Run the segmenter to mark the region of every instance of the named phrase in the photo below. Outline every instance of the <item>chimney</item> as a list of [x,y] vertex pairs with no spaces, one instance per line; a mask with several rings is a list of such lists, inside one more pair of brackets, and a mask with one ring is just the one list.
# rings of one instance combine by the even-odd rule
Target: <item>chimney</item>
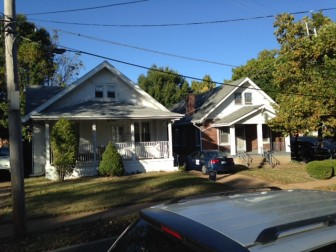
[[187,96],[186,101],[186,114],[190,116],[194,114],[195,112],[195,103],[196,95],[191,91],[190,91]]

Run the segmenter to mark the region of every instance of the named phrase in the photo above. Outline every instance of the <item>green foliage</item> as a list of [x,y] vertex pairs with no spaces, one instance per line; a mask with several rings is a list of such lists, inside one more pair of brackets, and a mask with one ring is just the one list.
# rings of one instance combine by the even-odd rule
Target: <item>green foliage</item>
[[164,68],[160,67],[159,69],[156,65],[153,65],[150,70],[147,71],[147,76],[141,74],[138,79],[138,83],[139,87],[145,91],[155,99],[166,107],[170,107],[185,98],[189,91],[189,87],[187,81],[175,71],[168,68],[168,67]]
[[192,89],[194,94],[198,94],[206,92],[213,88],[215,88],[216,85],[212,80],[210,76],[211,75],[205,75],[202,82],[200,82],[193,80],[191,83],[191,89]]
[[[276,20],[274,25],[277,29],[275,34],[280,45],[281,46],[275,67],[274,75],[274,82],[282,92],[278,94],[276,102],[280,105],[276,109],[277,117],[268,123],[273,129],[294,135],[295,133],[299,132],[323,130],[323,136],[335,135],[336,121],[336,84],[335,80],[336,74],[336,24],[320,13],[313,14],[311,18],[306,17],[299,21],[295,22],[294,17],[288,14],[279,15]],[[309,27],[309,34],[307,34],[306,25]],[[317,32],[315,37],[314,28]]]
[[257,85],[273,99],[275,100],[279,92],[278,87],[274,83],[273,73],[275,69],[276,56],[278,52],[277,50],[264,50],[258,54],[258,58],[250,60],[245,65],[232,69],[233,74],[232,76],[232,80],[237,80],[244,77],[248,77],[254,81]]
[[[18,77],[20,89],[20,98],[21,114],[25,115],[25,104],[26,104],[24,92],[25,88],[30,85],[40,86],[47,85],[66,85],[73,81],[78,74],[80,69],[83,66],[77,55],[75,58],[68,54],[59,56],[55,56],[54,52],[56,47],[57,37],[55,36],[52,38],[46,29],[36,27],[34,23],[29,22],[24,15],[17,15],[16,30],[19,35],[17,35],[15,40],[17,45],[18,59]],[[0,125],[6,129],[8,128],[7,101],[7,87],[5,75],[5,65],[4,36],[0,36]],[[4,30],[3,22],[0,22],[0,30]],[[31,136],[28,134],[23,134],[24,137]]]
[[327,179],[331,178],[334,174],[334,169],[336,166],[336,161],[334,160],[324,160],[322,161],[314,161],[307,163],[307,166],[306,166],[308,174],[313,178],[318,179]]
[[78,155],[78,141],[79,143],[78,129],[76,124],[66,119],[61,119],[56,122],[52,129],[51,136],[51,148],[53,156],[53,164],[56,168],[60,181],[64,181],[65,177],[72,174],[74,168],[76,164],[76,160]]
[[112,143],[109,143],[106,148],[106,149],[103,154],[102,159],[99,165],[98,170],[100,175],[107,176],[120,176],[124,175],[125,172],[121,157],[116,148]]

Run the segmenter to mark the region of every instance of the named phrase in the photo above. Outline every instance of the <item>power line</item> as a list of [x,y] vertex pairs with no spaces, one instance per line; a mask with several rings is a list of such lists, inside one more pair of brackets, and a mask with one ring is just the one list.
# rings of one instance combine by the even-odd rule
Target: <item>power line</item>
[[[219,20],[199,22],[176,23],[158,24],[101,24],[89,23],[69,22],[53,20],[31,19],[31,20],[35,21],[53,23],[70,25],[89,26],[109,27],[128,28],[140,28],[163,27],[168,27],[187,26],[200,25],[215,24],[235,22],[255,20],[270,18],[275,18],[278,14],[274,14],[270,15],[260,16],[254,17],[240,18],[223,20]],[[314,12],[313,10],[307,10],[303,11],[300,11],[288,13],[288,14],[293,15],[305,14]],[[317,10],[314,11],[318,12],[336,10],[336,6],[331,8],[325,8]]]
[[137,3],[149,1],[147,0],[137,0],[139,1],[134,1],[121,3],[111,4],[107,5],[90,7],[84,8],[73,9],[65,10],[53,11],[47,12],[31,13],[25,14],[26,16],[39,15],[51,14],[62,13],[72,12],[85,11],[89,10],[105,8],[118,6],[125,5],[133,4]]
[[[183,78],[195,80],[200,81],[204,81],[203,79],[199,78],[171,72],[168,73],[162,70],[144,66],[112,58],[92,53],[80,50],[74,49],[60,45],[58,45],[66,50],[66,51],[76,53],[83,54],[103,59],[108,60],[127,65],[135,67],[153,71],[160,72],[162,73],[175,75]],[[273,90],[264,90],[260,88],[248,87],[248,89],[266,92],[267,93],[272,93],[276,92],[278,93],[289,94],[286,92],[282,92],[278,90],[277,91]],[[325,98],[328,96],[325,96],[313,94],[292,93],[291,95],[297,95],[309,97]],[[235,85],[229,83],[225,83],[214,81],[211,82],[215,84],[220,86],[224,85],[236,87]]]
[[213,61],[205,59],[201,59],[192,57],[183,56],[175,54],[150,49],[126,44],[109,40],[104,39],[86,35],[78,33],[71,32],[59,29],[53,29],[59,31],[60,31],[67,34],[89,39],[115,45],[134,49],[161,55],[173,57],[192,61],[196,61],[225,66],[234,68],[239,66],[237,66]]

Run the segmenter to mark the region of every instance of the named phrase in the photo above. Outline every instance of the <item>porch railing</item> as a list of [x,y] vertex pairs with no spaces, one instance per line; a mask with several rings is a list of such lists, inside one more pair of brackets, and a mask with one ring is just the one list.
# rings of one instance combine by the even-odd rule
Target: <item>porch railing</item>
[[[161,158],[165,158],[169,157],[169,141],[156,141],[154,142],[139,142],[133,143],[129,142],[115,143],[116,148],[118,152],[124,160],[130,160],[134,158],[137,159],[148,159]],[[106,146],[97,146],[95,153],[94,150],[93,145],[89,144],[80,145],[78,155],[78,161],[85,162],[90,162],[94,161],[94,156],[96,153],[96,160],[99,161],[101,160],[103,152],[105,151]]]

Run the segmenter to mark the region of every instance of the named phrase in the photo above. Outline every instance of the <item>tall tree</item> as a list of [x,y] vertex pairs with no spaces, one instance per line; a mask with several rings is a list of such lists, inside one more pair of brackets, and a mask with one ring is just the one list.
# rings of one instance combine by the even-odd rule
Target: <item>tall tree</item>
[[310,18],[306,17],[299,21],[295,22],[293,16],[288,14],[279,15],[273,25],[277,28],[275,34],[281,47],[274,74],[274,82],[282,91],[277,98],[278,107],[277,108],[277,116],[274,120],[270,121],[270,126],[277,130],[287,133],[296,134],[294,133],[309,131],[316,131],[323,132],[325,136],[335,134],[336,122],[336,25],[333,21],[326,17],[321,13],[315,13]]
[[258,58],[249,60],[245,65],[235,68],[233,70],[232,80],[236,80],[244,77],[248,77],[254,81],[257,85],[271,97],[275,100],[277,96],[279,89],[274,83],[274,79],[273,74],[275,70],[275,66],[276,58],[278,52],[275,48],[274,50],[264,50],[258,54]]
[[154,65],[147,72],[147,76],[141,74],[138,79],[138,84],[141,88],[166,107],[170,107],[174,104],[185,98],[189,90],[189,86],[185,78],[180,75],[175,71],[166,67],[165,68]]
[[[51,37],[49,33],[43,28],[38,28],[32,23],[28,21],[24,15],[17,15],[17,24],[16,22],[17,32],[16,40],[18,47],[18,67],[20,91],[21,114],[24,114],[25,110],[25,98],[24,91],[27,86],[62,85],[70,84],[78,74],[79,70],[83,65],[77,56],[73,56],[69,54],[62,55],[58,55],[56,44],[58,40],[58,36]],[[0,127],[6,129],[8,128],[7,97],[7,89],[5,81],[4,37],[0,35]],[[0,30],[3,30],[3,21],[0,24]]]
[[203,80],[201,82],[193,80],[191,83],[191,91],[192,89],[195,94],[198,94],[206,92],[211,89],[215,87],[216,85],[213,81],[210,75],[205,75],[203,78]]

